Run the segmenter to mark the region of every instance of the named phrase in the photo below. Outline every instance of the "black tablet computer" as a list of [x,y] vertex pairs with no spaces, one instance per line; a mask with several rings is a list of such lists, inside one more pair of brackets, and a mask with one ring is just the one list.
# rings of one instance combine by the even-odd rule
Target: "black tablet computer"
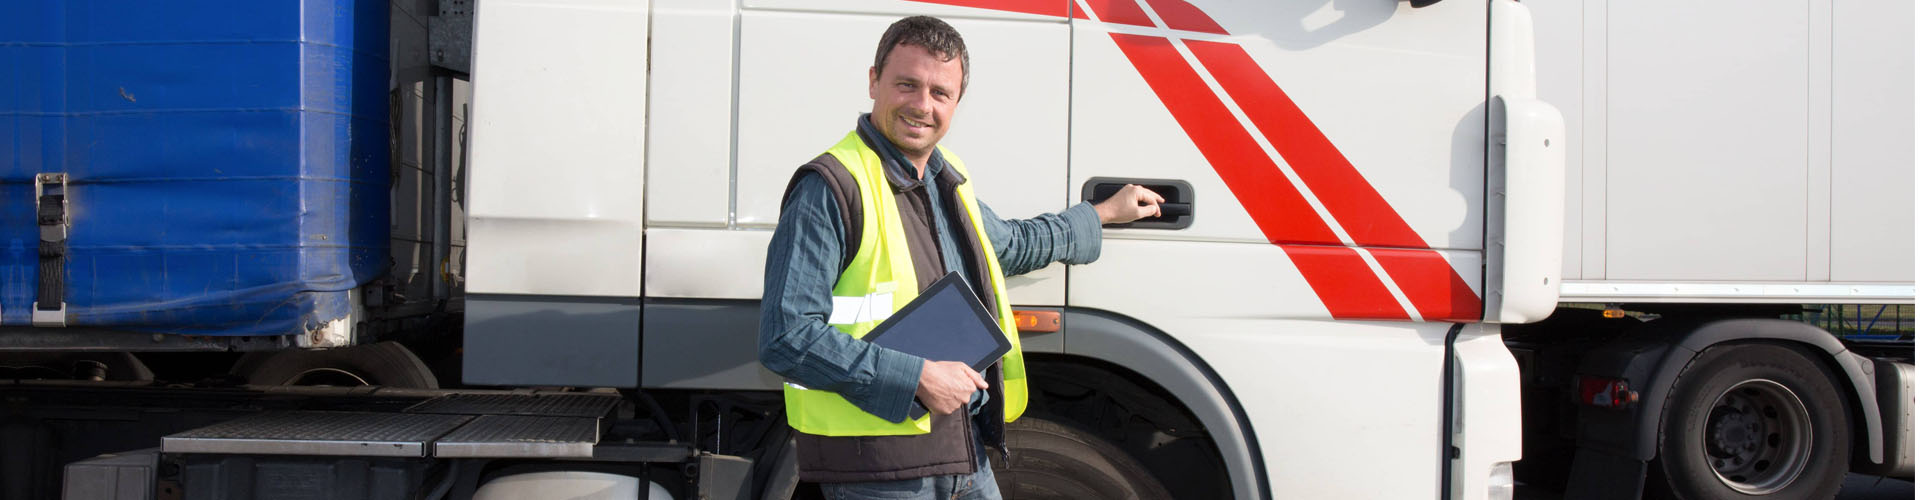
[[[912,301],[880,324],[863,338],[878,345],[935,361],[959,361],[983,372],[1011,349],[1011,343],[971,288],[957,272],[950,272],[923,291]],[[922,407],[915,407],[912,417],[917,419],[927,411]]]

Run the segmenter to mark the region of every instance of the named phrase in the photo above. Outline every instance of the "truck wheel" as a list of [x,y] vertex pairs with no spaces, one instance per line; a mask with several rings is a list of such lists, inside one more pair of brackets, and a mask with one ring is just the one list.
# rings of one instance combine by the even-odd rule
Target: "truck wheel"
[[430,389],[439,388],[437,378],[419,358],[402,345],[394,342],[382,342],[368,345],[320,350],[288,350],[236,364],[235,374],[244,377],[251,385],[284,386],[288,385],[373,386]]
[[1711,348],[1684,368],[1669,399],[1661,426],[1659,454],[1655,467],[1678,499],[1795,499],[1834,498],[1846,472],[1849,443],[1847,413],[1831,377],[1811,359],[1790,348],[1775,345],[1753,344]]
[[1092,434],[1055,422],[1029,416],[1007,425],[1006,436],[1012,459],[1010,463],[995,462],[995,477],[1003,497],[1012,500],[1041,499],[1079,499],[1152,500],[1171,499],[1170,495],[1139,462],[1113,445]]

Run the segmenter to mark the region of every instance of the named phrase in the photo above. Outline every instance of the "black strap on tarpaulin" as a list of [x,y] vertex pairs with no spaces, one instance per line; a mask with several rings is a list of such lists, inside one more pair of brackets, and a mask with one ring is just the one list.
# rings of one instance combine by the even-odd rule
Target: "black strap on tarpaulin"
[[35,304],[37,311],[58,311],[64,308],[64,276],[68,234],[64,179],[57,180],[57,189],[45,189],[50,182],[43,179],[42,189],[38,198],[37,218],[40,231],[38,287]]

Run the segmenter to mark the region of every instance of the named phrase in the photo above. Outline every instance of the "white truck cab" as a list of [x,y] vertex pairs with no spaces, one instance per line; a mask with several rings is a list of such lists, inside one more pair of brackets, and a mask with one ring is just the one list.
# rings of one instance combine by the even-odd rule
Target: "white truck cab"
[[[1081,266],[1056,265],[1009,279],[1033,402],[1008,429],[1013,460],[994,463],[1001,490],[1038,498],[1198,498],[1511,499],[1522,484],[1584,499],[1831,497],[1848,471],[1912,479],[1913,3],[1896,1],[1691,5],[1668,2],[1063,0],[397,0],[354,11],[263,9],[304,22],[293,37],[365,67],[389,65],[388,116],[353,84],[356,117],[300,107],[329,121],[390,128],[391,183],[381,185],[376,153],[328,164],[356,174],[346,198],[390,202],[391,263],[336,296],[349,316],[308,330],[235,335],[55,324],[0,326],[0,365],[20,368],[0,399],[33,460],[0,460],[1,499],[293,496],[502,498],[576,491],[656,498],[813,498],[818,488],[799,482],[776,377],[755,358],[765,256],[792,172],[848,132],[864,109],[873,47],[888,24],[909,14],[943,17],[969,42],[971,80],[943,146],[966,159],[978,197],[1004,217],[1027,217],[1102,198],[1124,183],[1147,185],[1170,200],[1162,217],[1104,228],[1100,260]],[[79,40],[0,40],[0,56],[114,45],[126,19],[78,7],[1,6]],[[1892,335],[1858,335],[1812,310],[1889,305]],[[170,110],[169,93],[79,86],[75,102]],[[292,151],[378,152],[362,132],[282,143]],[[193,151],[217,157],[264,147],[219,128]],[[226,48],[240,16],[208,15],[200,37]],[[54,188],[83,201],[99,183],[78,172]],[[32,74],[65,74],[59,58],[19,59]],[[0,109],[31,124],[67,119],[68,113]],[[17,218],[64,230],[66,220],[17,207]],[[369,215],[324,203],[298,206],[300,216],[335,213]],[[66,179],[64,156],[29,178]],[[323,38],[359,34],[351,51]],[[204,165],[155,153],[156,164]],[[82,160],[92,145],[59,143]],[[72,228],[101,227],[76,211]],[[183,58],[219,69],[219,57]]]

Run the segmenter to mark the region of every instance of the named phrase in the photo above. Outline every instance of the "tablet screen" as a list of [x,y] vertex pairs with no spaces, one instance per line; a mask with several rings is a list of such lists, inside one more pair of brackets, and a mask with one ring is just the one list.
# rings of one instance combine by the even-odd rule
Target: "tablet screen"
[[956,272],[950,273],[907,306],[884,322],[867,338],[879,345],[936,361],[957,361],[966,363],[978,370],[983,370],[1002,355],[1010,346],[991,317]]

